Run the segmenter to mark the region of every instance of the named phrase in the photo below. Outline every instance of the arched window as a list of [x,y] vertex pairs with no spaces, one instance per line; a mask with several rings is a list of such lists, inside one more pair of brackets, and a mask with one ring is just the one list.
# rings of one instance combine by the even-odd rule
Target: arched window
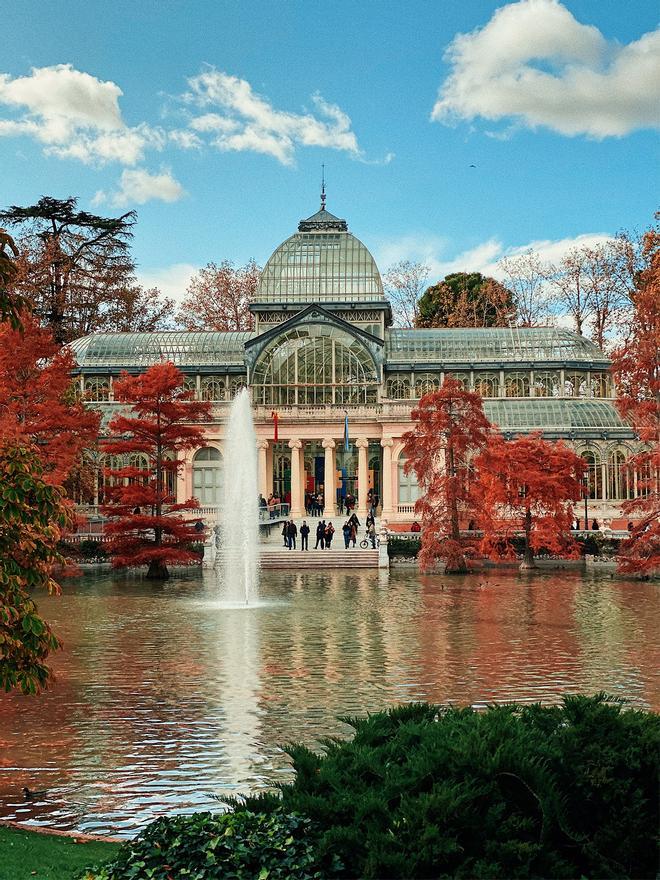
[[84,382],[85,394],[86,398],[91,401],[108,401],[110,397],[110,382],[108,378],[104,377],[87,377]]
[[220,401],[225,399],[226,395],[226,385],[224,380],[217,376],[204,376],[201,381],[201,396],[203,400],[210,401]]
[[529,397],[530,388],[529,375],[525,373],[509,373],[505,375],[505,391],[506,397]]
[[404,467],[407,459],[402,455],[398,462],[398,504],[414,504],[420,496],[420,491],[415,473],[412,469],[407,475],[404,471]]
[[499,397],[499,393],[500,381],[498,373],[485,373],[475,373],[475,392],[479,394],[484,398],[495,398]]
[[611,395],[611,381],[609,373],[603,372],[594,372],[590,374],[589,389],[589,396],[595,398],[609,398]]
[[610,453],[608,460],[607,474],[608,484],[608,498],[612,500],[625,500],[633,497],[634,491],[633,478],[631,470],[627,463],[627,457],[625,452],[621,449],[617,449]]
[[470,390],[470,374],[461,372],[453,372],[451,373],[447,373],[445,377],[451,378],[459,382],[464,390]]
[[535,396],[540,397],[557,397],[561,396],[560,381],[560,374],[557,372],[535,372],[534,381]]
[[353,405],[377,402],[378,378],[373,358],[366,346],[349,332],[326,324],[313,324],[297,327],[277,338],[260,357],[255,366],[251,381],[255,402],[268,405],[300,404],[304,405],[327,404]]
[[230,384],[230,396],[232,400],[236,397],[243,388],[247,388],[247,378],[244,376],[240,376],[231,379]]
[[387,397],[390,399],[408,399],[410,396],[410,388],[411,390],[410,380],[406,378],[395,378],[387,380],[386,389]]
[[202,506],[217,505],[222,504],[223,486],[223,465],[221,453],[214,447],[203,447],[196,452],[193,459],[193,494]]
[[581,457],[586,461],[587,469],[589,498],[596,499],[602,498],[602,480],[601,459],[597,452],[591,450],[587,450],[581,453]]
[[196,377],[192,375],[185,375],[183,383],[183,387],[184,391],[191,392],[196,396],[197,386]]
[[419,399],[428,394],[439,390],[440,386],[440,377],[436,374],[418,374],[415,379],[414,394],[415,399]]
[[565,371],[564,395],[568,397],[588,397],[588,381],[586,372],[572,371]]

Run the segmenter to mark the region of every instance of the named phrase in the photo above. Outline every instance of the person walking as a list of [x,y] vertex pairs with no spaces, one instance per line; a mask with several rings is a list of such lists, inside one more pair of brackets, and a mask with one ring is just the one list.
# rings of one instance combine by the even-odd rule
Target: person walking
[[304,519],[300,528],[301,544],[301,550],[308,550],[308,537],[311,530]]
[[325,523],[322,519],[317,526],[316,531],[316,544],[314,549],[319,549],[319,543],[320,545],[320,549],[324,549],[325,545]]
[[357,533],[357,528],[354,522],[349,521],[348,520],[349,534],[349,539],[352,543],[354,549],[356,547]]
[[355,525],[357,531],[358,528],[359,530],[360,522],[360,521],[355,512],[354,511],[348,521],[351,525]]
[[294,521],[290,519],[288,530],[288,549],[296,549],[296,539],[298,532],[297,526],[296,526]]
[[349,545],[351,537],[351,527],[347,520],[342,527],[342,531],[345,545],[345,549],[349,549]]
[[331,549],[332,540],[334,535],[335,530],[333,526],[332,522],[328,522],[328,523],[325,529],[325,540],[326,548]]

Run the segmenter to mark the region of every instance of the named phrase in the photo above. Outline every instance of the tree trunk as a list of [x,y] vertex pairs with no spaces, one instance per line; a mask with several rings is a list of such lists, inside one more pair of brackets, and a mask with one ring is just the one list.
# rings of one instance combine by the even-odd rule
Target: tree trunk
[[158,580],[164,580],[169,579],[169,572],[167,566],[161,560],[153,560],[149,565],[148,571],[146,575],[147,579]]
[[465,574],[469,571],[465,557],[461,554],[460,554],[452,558],[447,559],[444,572],[446,574]]
[[536,569],[535,559],[530,544],[531,520],[531,512],[528,507],[525,514],[525,520],[524,524],[525,530],[525,547],[522,561],[520,567],[519,571],[526,571]]

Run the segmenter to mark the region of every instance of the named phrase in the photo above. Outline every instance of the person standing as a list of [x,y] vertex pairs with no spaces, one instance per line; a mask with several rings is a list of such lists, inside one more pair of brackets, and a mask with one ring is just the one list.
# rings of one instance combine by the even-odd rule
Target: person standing
[[308,550],[308,537],[311,530],[304,519],[300,528],[301,544],[301,550]]
[[356,545],[357,535],[357,528],[354,522],[349,521],[348,520],[349,534],[349,541],[352,543],[354,549]]
[[296,549],[296,539],[298,532],[297,526],[296,526],[294,521],[290,519],[288,526],[288,549]]
[[351,536],[351,528],[347,521],[346,521],[342,527],[342,531],[345,545],[345,549],[349,549],[349,545]]
[[320,545],[320,549],[324,549],[325,545],[325,523],[322,519],[317,526],[316,531],[316,544],[314,549],[319,549],[319,543]]
[[332,540],[334,535],[335,530],[332,524],[333,523],[329,521],[325,529],[325,543],[327,549],[331,549]]
[[375,524],[373,518],[367,529],[367,536],[371,543],[372,549],[376,549],[376,535]]
[[281,534],[283,538],[283,545],[288,548],[289,544],[289,537],[288,533],[289,529],[289,521],[284,520]]

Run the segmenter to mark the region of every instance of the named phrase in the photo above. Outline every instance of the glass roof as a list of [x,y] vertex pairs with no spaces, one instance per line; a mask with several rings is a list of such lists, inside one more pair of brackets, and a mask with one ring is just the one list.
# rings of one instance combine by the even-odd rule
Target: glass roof
[[76,361],[81,368],[100,367],[130,367],[147,366],[162,360],[168,360],[181,367],[194,366],[244,364],[244,343],[253,336],[253,332],[206,332],[162,331],[150,333],[102,333],[90,335],[74,341],[71,345]]
[[345,223],[323,210],[300,224],[299,231],[288,239],[275,250],[264,268],[254,300],[256,302],[364,302],[384,299],[382,281],[374,259],[364,244],[347,231]]
[[587,399],[565,399],[534,398],[530,399],[484,399],[483,404],[486,417],[502,430],[525,431],[541,430],[546,431],[558,430],[563,432],[593,430],[609,431],[622,430],[631,432],[630,428],[621,418],[614,405],[606,401]]
[[528,362],[571,362],[580,361],[610,364],[605,355],[595,344],[573,332],[562,328],[541,327],[536,328],[465,328],[413,329],[392,328],[386,330],[386,360],[397,362],[458,362],[467,364],[481,362],[495,363]]

